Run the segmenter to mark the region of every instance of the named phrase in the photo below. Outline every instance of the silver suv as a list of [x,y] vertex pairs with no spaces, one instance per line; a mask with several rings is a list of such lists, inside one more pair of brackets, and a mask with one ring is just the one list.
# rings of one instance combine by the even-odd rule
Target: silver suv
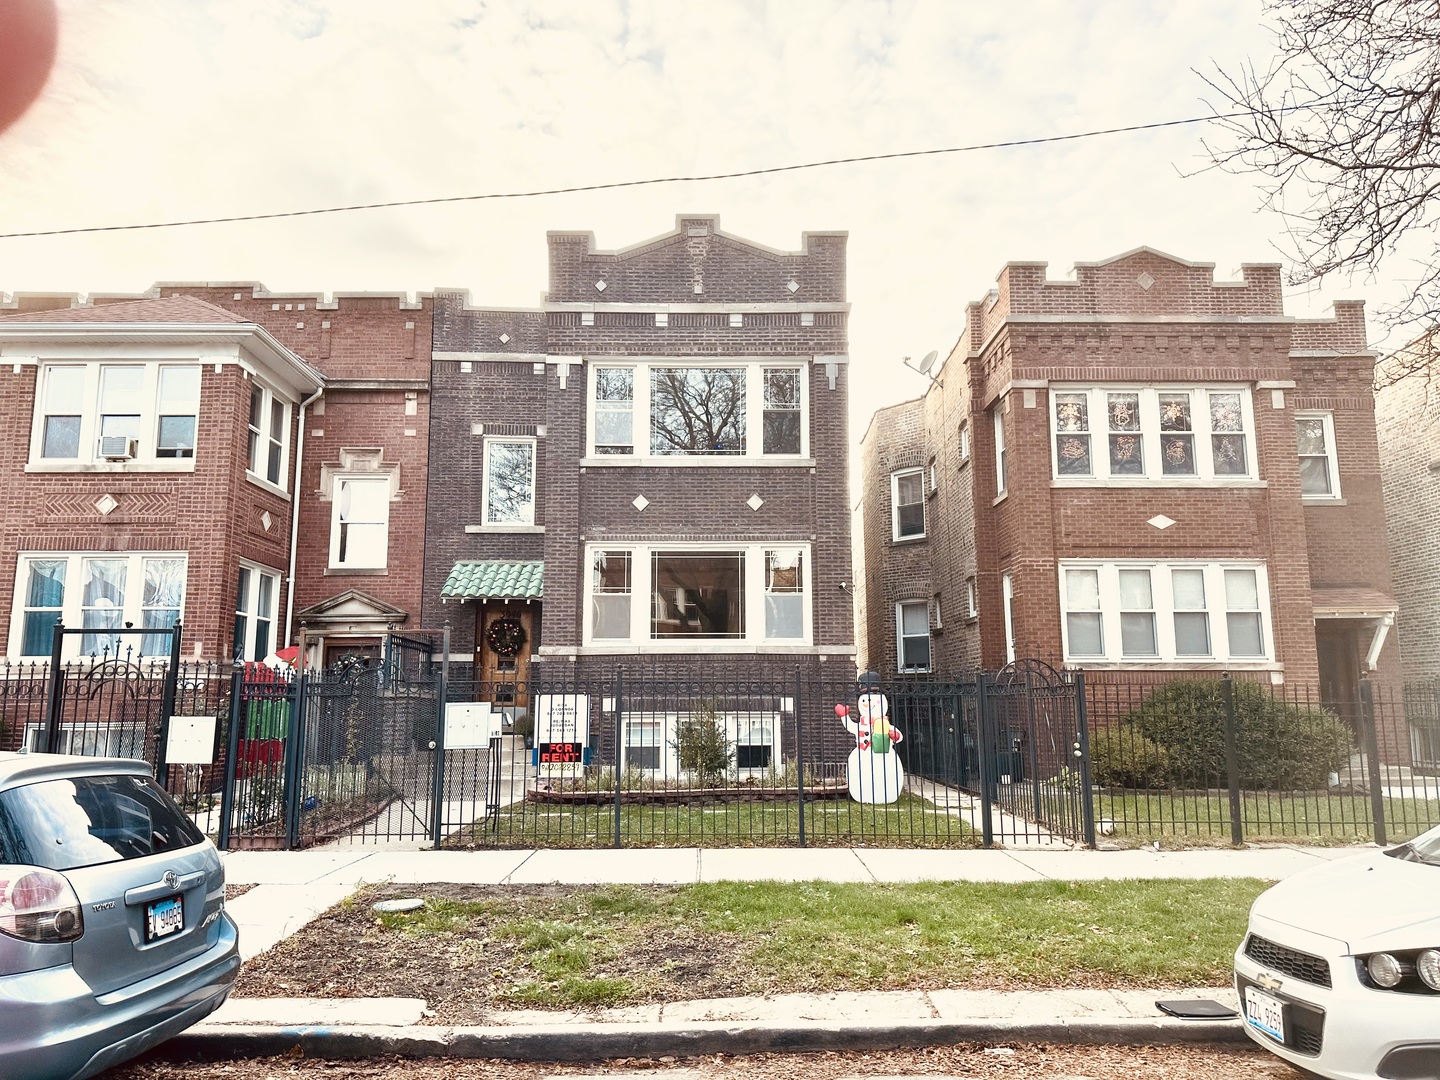
[[0,1077],[30,1080],[81,1080],[145,1051],[208,1015],[226,999],[240,966],[236,927],[224,911],[224,874],[216,849],[155,781],[144,762],[54,755],[0,753]]

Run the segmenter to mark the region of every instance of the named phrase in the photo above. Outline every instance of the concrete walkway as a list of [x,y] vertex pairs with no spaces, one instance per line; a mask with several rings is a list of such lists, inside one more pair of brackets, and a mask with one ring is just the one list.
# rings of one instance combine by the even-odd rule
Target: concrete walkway
[[[730,998],[582,1012],[496,1010],[482,1027],[452,1028],[425,1024],[426,1003],[417,999],[234,999],[206,1021],[171,1042],[169,1052],[216,1058],[290,1052],[341,1058],[385,1054],[563,1060],[671,1054],[750,1053],[781,1049],[865,1049],[966,1041],[1070,1041],[1123,1043],[1230,1042],[1246,1039],[1238,1021],[1184,1021],[1163,1016],[1154,1006],[1156,998],[1207,998],[1235,1007],[1234,989],[1222,986],[1143,991],[1117,989],[1001,992],[942,990]],[[242,954],[247,959],[264,951],[367,882],[511,884],[678,884],[724,880],[891,882],[958,880],[1001,882],[1236,877],[1277,880],[1299,870],[1373,849],[1278,846],[1236,850],[1120,851],[1007,849],[944,851],[901,849],[657,849],[430,852],[352,848],[297,852],[235,852],[224,856],[228,882],[256,886],[226,906],[240,927]]]

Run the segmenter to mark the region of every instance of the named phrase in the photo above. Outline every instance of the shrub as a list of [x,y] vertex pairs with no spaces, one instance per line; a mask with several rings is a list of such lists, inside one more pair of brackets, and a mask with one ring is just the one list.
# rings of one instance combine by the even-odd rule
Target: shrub
[[1092,783],[1102,787],[1161,788],[1169,784],[1170,762],[1167,750],[1132,727],[1111,727],[1092,733],[1089,741]]
[[680,770],[691,775],[694,783],[701,787],[713,787],[722,785],[730,770],[734,757],[734,751],[728,738],[725,724],[711,703],[697,703],[688,717],[680,721],[674,745]]
[[[1350,748],[1349,732],[1340,720],[1322,710],[1300,706],[1275,697],[1258,683],[1232,682],[1241,787],[1265,789],[1298,789],[1325,788],[1329,772],[1339,770],[1348,760]],[[1166,750],[1170,784],[1181,787],[1213,787],[1226,783],[1225,734],[1225,708],[1220,680],[1178,680],[1156,690],[1121,722]]]

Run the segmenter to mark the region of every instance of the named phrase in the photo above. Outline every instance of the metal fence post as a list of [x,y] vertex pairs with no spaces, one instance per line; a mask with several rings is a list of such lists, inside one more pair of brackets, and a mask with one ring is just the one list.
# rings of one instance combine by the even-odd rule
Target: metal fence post
[[236,660],[231,678],[230,720],[225,761],[225,777],[222,790],[221,817],[217,846],[222,850],[228,850],[229,845],[239,765],[238,759],[240,735],[243,713],[243,662]]
[[1083,670],[1074,674],[1074,685],[1076,697],[1076,737],[1075,752],[1078,759],[1083,835],[1085,844],[1092,849],[1097,846],[1088,727],[1087,705]]
[[160,723],[155,754],[155,770],[156,778],[166,790],[170,791],[167,746],[172,714],[174,710],[180,662],[182,626],[178,622],[170,628],[171,636],[169,658],[162,694]]
[[1362,677],[1358,686],[1361,708],[1361,723],[1367,761],[1367,775],[1370,794],[1375,844],[1383,846],[1388,843],[1383,789],[1378,754],[1378,743],[1373,685],[1367,677]]
[[49,670],[49,681],[44,748],[45,752],[53,754],[59,752],[64,677],[65,673],[61,663],[65,630],[61,621],[57,619],[52,632],[52,651]]
[[440,849],[443,823],[445,764],[445,719],[448,697],[448,667],[450,630],[447,626],[443,631],[442,654],[437,695],[437,724],[436,737],[432,744],[432,812],[431,835],[433,849]]
[[300,749],[303,736],[306,689],[311,676],[303,672],[297,675],[289,701],[290,709],[288,736],[286,746],[284,791],[285,807],[285,837],[287,849],[295,849],[298,845],[302,763]]
[[614,848],[622,847],[621,833],[622,819],[622,794],[623,704],[622,700],[623,684],[623,672],[617,669],[615,676],[614,708],[615,712],[615,781],[614,804]]
[[1231,841],[1234,846],[1242,846],[1244,841],[1240,793],[1240,772],[1238,748],[1237,723],[1232,678],[1226,673],[1221,680],[1221,693],[1224,710],[1224,738],[1231,834]]
[[793,704],[793,712],[795,723],[795,745],[797,780],[798,828],[799,846],[804,848],[806,843],[804,767],[803,746],[803,721],[801,705],[802,671],[797,667],[795,675],[795,696]]
[[992,677],[982,672],[977,679],[977,732],[981,786],[982,843],[985,848],[992,847],[994,842],[992,806],[998,795],[995,754],[990,727],[991,713],[989,698]]

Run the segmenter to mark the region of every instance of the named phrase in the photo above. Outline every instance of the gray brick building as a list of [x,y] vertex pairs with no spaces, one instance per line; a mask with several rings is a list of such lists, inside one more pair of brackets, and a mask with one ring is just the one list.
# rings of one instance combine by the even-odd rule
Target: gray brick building
[[487,683],[564,672],[585,676],[629,664],[694,667],[768,663],[854,672],[849,509],[847,503],[847,384],[845,233],[805,233],[801,251],[778,251],[725,234],[711,215],[682,215],[672,232],[616,252],[596,251],[591,233],[549,233],[550,284],[541,309],[513,311],[471,306],[463,292],[435,293],[429,495],[425,535],[424,624],[451,626],[452,659],[473,661],[476,678]]

